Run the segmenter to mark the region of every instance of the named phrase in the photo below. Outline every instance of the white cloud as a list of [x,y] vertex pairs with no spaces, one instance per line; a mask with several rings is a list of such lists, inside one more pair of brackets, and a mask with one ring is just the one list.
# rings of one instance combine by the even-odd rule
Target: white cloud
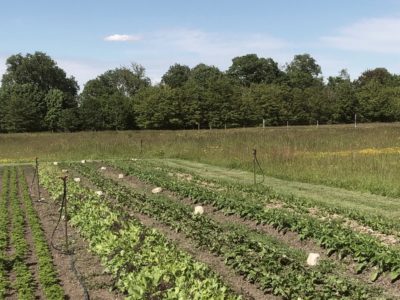
[[135,35],[119,34],[115,34],[111,35],[104,37],[104,40],[107,41],[115,42],[138,41],[142,39],[143,38],[139,35]]
[[321,40],[326,44],[333,47],[346,50],[363,51],[367,52],[386,53],[400,53],[400,18],[371,18],[362,20],[340,29],[339,30],[337,35],[321,37]]

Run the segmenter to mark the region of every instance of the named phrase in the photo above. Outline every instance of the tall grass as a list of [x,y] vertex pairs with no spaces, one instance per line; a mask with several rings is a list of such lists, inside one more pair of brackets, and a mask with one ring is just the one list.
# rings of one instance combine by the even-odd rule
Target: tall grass
[[[148,158],[152,157],[179,158],[193,160],[228,167],[250,170],[252,166],[252,148],[257,149],[259,159],[266,174],[282,178],[330,185],[394,196],[400,196],[400,165],[399,160],[400,148],[400,123],[393,124],[371,124],[359,125],[356,129],[350,125],[324,126],[283,127],[221,130],[181,131],[147,131],[56,133],[10,134],[0,135],[0,162],[19,161],[33,161],[36,156],[45,161],[121,158],[142,157]],[[139,150],[143,140],[143,153]]]

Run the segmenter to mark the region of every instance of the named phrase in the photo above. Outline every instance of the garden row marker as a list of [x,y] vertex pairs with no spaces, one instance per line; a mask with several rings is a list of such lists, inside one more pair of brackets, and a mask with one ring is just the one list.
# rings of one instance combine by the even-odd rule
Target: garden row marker
[[357,128],[357,115],[355,112],[354,119],[354,127]]
[[39,170],[39,164],[37,156],[35,159],[35,169],[34,173],[30,187],[30,192],[32,195],[32,188],[35,182],[35,179],[38,179],[36,180],[37,182],[38,197],[37,201],[40,201],[41,197],[40,193]]
[[64,220],[65,230],[64,228],[65,234],[65,242],[66,252],[69,253],[68,236],[68,224],[67,205],[67,180],[68,176],[64,176],[60,178],[63,180],[63,195],[62,204],[64,207],[64,216],[65,216]]
[[253,149],[253,165],[254,181],[254,185],[256,185],[256,149]]
[[35,160],[36,162],[36,169],[37,183],[38,197],[38,201],[42,200],[41,199],[40,188],[39,170],[39,164],[37,156]]

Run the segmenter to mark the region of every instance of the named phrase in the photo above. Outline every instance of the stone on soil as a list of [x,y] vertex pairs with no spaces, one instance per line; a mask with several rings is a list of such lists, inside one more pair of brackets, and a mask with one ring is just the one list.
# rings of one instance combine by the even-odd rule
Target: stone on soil
[[320,258],[320,254],[316,253],[309,253],[307,260],[307,264],[310,266],[315,266],[317,265]]
[[160,187],[156,187],[158,188],[154,188],[152,191],[153,194],[156,194],[162,192],[162,188]]
[[196,215],[203,215],[204,213],[204,208],[201,206],[195,206],[194,213]]

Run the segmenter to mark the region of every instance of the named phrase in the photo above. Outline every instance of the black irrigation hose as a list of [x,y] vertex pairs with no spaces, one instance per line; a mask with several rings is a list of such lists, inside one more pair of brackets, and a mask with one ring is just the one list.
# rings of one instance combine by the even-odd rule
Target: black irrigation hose
[[[262,180],[259,182],[255,182],[255,184],[260,184],[264,182],[265,180],[265,174],[260,164],[256,155],[256,152],[254,152],[254,161],[257,165],[262,174]],[[254,171],[255,173],[255,169],[254,167]]]
[[56,225],[52,233],[51,237],[51,241],[50,241],[52,248],[61,253],[70,257],[70,268],[76,277],[84,293],[84,300],[90,300],[89,292],[84,281],[83,280],[81,275],[77,270],[75,262],[76,262],[73,251],[65,251],[60,248],[56,247],[53,243],[54,235],[60,223],[62,218],[62,214],[66,203],[66,199],[65,194],[64,195],[61,202],[60,214]]

